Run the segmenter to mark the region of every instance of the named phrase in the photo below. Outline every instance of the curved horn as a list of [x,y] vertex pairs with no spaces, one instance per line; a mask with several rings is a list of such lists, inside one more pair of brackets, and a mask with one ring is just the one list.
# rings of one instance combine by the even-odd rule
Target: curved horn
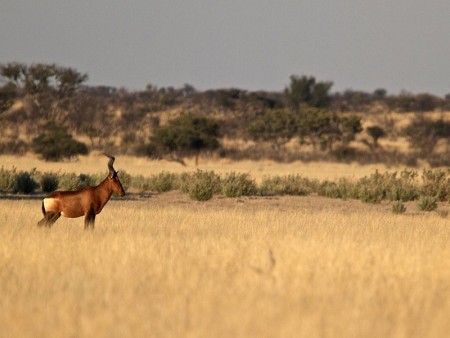
[[109,172],[111,175],[115,173],[115,168],[114,170],[113,166],[115,159],[115,157],[108,154],[104,153],[105,156],[109,158],[108,166]]

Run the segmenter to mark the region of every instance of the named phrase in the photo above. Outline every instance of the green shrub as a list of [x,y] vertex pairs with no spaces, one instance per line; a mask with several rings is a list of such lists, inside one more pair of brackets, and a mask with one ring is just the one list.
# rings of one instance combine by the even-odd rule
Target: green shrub
[[286,195],[291,195],[302,196],[309,195],[313,191],[313,187],[314,183],[306,178],[304,178],[299,175],[289,175],[285,176],[264,177],[259,189],[259,194],[263,196]]
[[416,171],[412,170],[403,170],[400,174],[400,178],[396,178],[396,172],[392,177],[387,195],[389,200],[393,201],[397,201],[399,200],[405,202],[414,200],[418,198],[420,192],[418,188],[417,189],[416,179],[418,175]]
[[150,187],[150,178],[147,178],[142,175],[138,175],[136,176],[132,176],[131,182],[130,183],[130,187],[142,191],[146,191],[151,190]]
[[220,124],[215,120],[189,113],[179,115],[177,118],[168,121],[166,125],[157,127],[150,139],[150,145],[148,145],[147,154],[153,157],[154,156],[158,157],[162,154],[169,153],[176,155],[177,160],[183,162],[182,157],[192,154],[196,155],[196,162],[198,161],[198,157],[202,151],[217,149],[220,145],[219,138]]
[[32,144],[34,152],[41,155],[44,160],[49,161],[58,161],[64,158],[70,158],[75,156],[88,154],[88,147],[83,143],[75,140],[65,127],[56,125],[54,122],[49,122],[45,127],[45,132],[33,139]]
[[188,175],[183,176],[182,189],[183,191],[188,193],[190,198],[194,200],[201,201],[206,201],[212,198],[215,192],[217,192],[220,187],[220,178],[212,171],[208,172],[208,171],[197,170],[194,174]]
[[366,186],[362,185],[359,189],[359,194],[358,196],[361,201],[365,203],[379,203],[384,199],[384,195],[383,190],[375,185]]
[[277,194],[279,190],[277,182],[278,181],[282,179],[278,176],[274,176],[276,177],[264,177],[260,185],[258,190],[258,194],[262,196],[273,196]]
[[52,173],[44,173],[40,178],[40,182],[41,190],[46,193],[49,193],[54,191],[58,188],[59,184],[59,179],[57,175]]
[[33,192],[38,186],[36,182],[28,172],[20,172],[16,177],[16,178],[13,190],[14,193],[18,193],[29,194]]
[[402,214],[406,212],[406,207],[403,202],[402,200],[396,200],[398,201],[394,201],[394,203],[392,205],[392,212],[395,214]]
[[17,174],[16,171],[16,167],[11,170],[6,170],[2,167],[0,170],[0,191],[7,192],[12,192],[14,189]]
[[86,186],[86,184],[82,184],[81,179],[80,181],[80,176],[73,173],[63,173],[61,177],[60,183],[62,190],[68,190],[70,191],[77,190]]
[[380,174],[377,169],[376,172],[368,177],[366,176],[362,178],[357,182],[357,186],[356,188],[358,192],[357,195],[360,200],[366,203],[378,203],[382,200],[386,198],[387,193],[386,192],[387,180],[388,182],[390,173]]
[[262,114],[257,116],[248,126],[248,132],[252,139],[256,141],[260,140],[265,141],[272,141],[275,145],[280,145],[290,140],[295,134],[297,130],[296,119],[296,114],[292,111],[288,109],[278,109],[274,110],[267,110]]
[[401,173],[399,178],[396,171],[392,173],[386,172],[382,174],[377,171],[369,176],[363,177],[357,182],[356,189],[358,191],[357,195],[360,200],[364,202],[377,203],[383,200],[389,200],[394,201],[398,200],[407,201],[416,199],[419,194],[415,181],[418,174],[414,171],[410,171],[406,170]]
[[422,195],[429,196],[435,196],[438,200],[443,201],[450,197],[450,178],[448,178],[448,173],[443,170],[424,170],[422,174],[422,179],[423,183],[421,191]]
[[421,196],[418,203],[419,209],[423,211],[428,211],[428,212],[436,210],[438,206],[437,203],[438,199],[437,197],[429,196]]
[[354,182],[347,178],[340,178],[337,182],[325,181],[318,185],[317,191],[320,196],[331,198],[340,198],[344,199],[351,198],[358,198],[358,191],[356,190],[356,186]]
[[147,181],[148,187],[148,189],[153,191],[160,192],[165,192],[170,191],[176,188],[178,184],[177,180],[177,176],[175,174],[167,172],[161,172],[160,174],[154,175]]
[[87,174],[80,174],[78,177],[78,189],[81,189],[88,186],[92,186],[96,185],[97,182],[96,181],[95,176],[94,176]]
[[92,176],[84,174],[77,175],[73,173],[66,173],[61,175],[60,180],[60,188],[63,190],[73,191],[81,189],[87,186],[92,186],[96,184],[96,182],[94,176]]
[[318,191],[318,194],[325,197],[330,198],[343,198],[342,192],[340,190],[336,182],[326,181],[325,181],[320,184]]
[[189,193],[189,188],[190,178],[192,175],[192,173],[191,173],[184,172],[179,175],[180,186],[180,190],[185,193]]
[[227,197],[233,197],[248,196],[255,195],[257,191],[256,182],[251,178],[249,174],[238,174],[231,172],[225,176],[225,178],[221,180],[222,193]]

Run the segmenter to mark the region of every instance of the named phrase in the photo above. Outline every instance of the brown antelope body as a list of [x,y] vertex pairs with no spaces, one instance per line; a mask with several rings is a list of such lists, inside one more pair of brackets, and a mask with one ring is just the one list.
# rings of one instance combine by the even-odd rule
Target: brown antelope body
[[44,217],[37,225],[51,227],[61,215],[70,218],[75,218],[85,216],[85,229],[90,227],[94,229],[95,217],[99,214],[114,192],[121,196],[125,196],[125,192],[118,177],[118,173],[114,170],[113,165],[115,158],[106,154],[110,159],[108,163],[109,174],[99,185],[92,187],[86,187],[78,191],[56,191],[45,197],[42,203],[42,210]]

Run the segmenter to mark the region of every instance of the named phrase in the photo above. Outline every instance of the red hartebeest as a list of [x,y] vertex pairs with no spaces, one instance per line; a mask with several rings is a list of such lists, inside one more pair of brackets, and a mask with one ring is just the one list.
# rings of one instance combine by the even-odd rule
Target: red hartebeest
[[118,174],[113,167],[115,157],[105,154],[109,159],[108,165],[109,173],[107,177],[98,185],[94,187],[86,187],[77,191],[56,191],[45,197],[42,203],[42,210],[44,217],[37,225],[51,227],[61,215],[70,218],[75,218],[85,216],[85,229],[90,227],[94,229],[95,215],[99,214],[114,192],[121,196],[125,196],[125,192],[118,177]]

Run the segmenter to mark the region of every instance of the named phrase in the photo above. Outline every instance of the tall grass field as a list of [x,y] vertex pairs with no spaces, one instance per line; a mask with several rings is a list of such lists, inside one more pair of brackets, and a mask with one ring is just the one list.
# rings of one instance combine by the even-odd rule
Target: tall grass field
[[0,200],[0,337],[419,337],[446,337],[450,331],[450,225],[448,219],[433,213],[413,212],[407,215],[394,215],[386,204],[364,204],[358,201],[328,199],[316,196],[298,197],[255,197],[231,198],[215,197],[207,202],[195,202],[177,191],[137,200],[111,200],[97,218],[95,231],[84,231],[83,219],[59,219],[51,229],[39,228],[35,225],[41,217],[40,200]]

